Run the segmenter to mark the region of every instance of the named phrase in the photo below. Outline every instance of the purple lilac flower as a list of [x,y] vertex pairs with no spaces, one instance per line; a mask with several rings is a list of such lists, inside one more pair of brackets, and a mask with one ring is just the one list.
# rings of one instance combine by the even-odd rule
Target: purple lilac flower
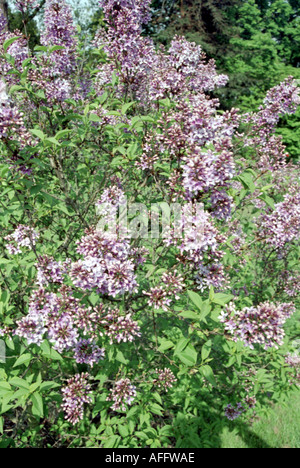
[[39,257],[38,264],[36,265],[37,271],[37,284],[42,287],[51,283],[63,283],[63,275],[66,271],[62,262],[57,262],[52,258],[48,256],[44,255],[44,256]]
[[27,10],[36,8],[39,4],[38,0],[15,0],[15,5],[17,9],[21,12],[26,12]]
[[226,182],[232,178],[234,174],[234,162],[232,153],[224,151],[220,155],[212,151],[202,152],[199,150],[193,155],[188,157],[186,163],[183,167],[183,184],[186,190],[196,195],[200,192],[206,191],[208,189],[218,186],[223,186],[225,182]]
[[126,411],[126,405],[130,406],[133,402],[136,395],[136,386],[132,385],[129,379],[125,378],[126,379],[122,379],[115,383],[115,387],[111,390],[111,394],[107,397],[107,401],[112,401],[114,402],[111,408],[115,411],[120,410],[124,412]]
[[131,342],[137,337],[141,336],[140,328],[137,322],[133,320],[130,313],[126,314],[125,316],[120,314],[119,310],[115,309],[109,309],[105,317],[101,322],[101,326],[102,325],[106,331],[105,333],[110,339],[111,345],[115,340],[117,343],[124,342]]
[[261,345],[266,349],[273,347],[277,349],[282,346],[285,334],[283,327],[287,319],[291,317],[295,311],[295,306],[291,303],[274,304],[267,302],[255,306],[247,307],[238,312],[233,302],[227,305],[223,314],[219,318],[221,322],[225,324],[225,330],[232,335],[235,341],[239,340],[243,341],[245,345],[253,349],[255,344]]
[[289,274],[285,280],[286,285],[284,290],[287,295],[291,297],[296,297],[299,295],[300,291],[300,273]]
[[224,254],[221,248],[226,239],[224,235],[220,233],[214,225],[212,216],[201,206],[196,206],[191,203],[183,206],[183,214],[181,218],[181,231],[184,235],[182,239],[177,238],[175,229],[171,229],[169,234],[164,241],[168,245],[175,245],[179,249],[181,256],[181,261],[191,263],[194,267],[196,274],[196,278],[199,288],[203,290],[211,286],[215,286],[219,289],[226,287],[228,282],[224,269],[220,262]]
[[74,425],[83,419],[83,415],[84,405],[86,402],[88,404],[92,402],[92,398],[91,387],[88,381],[89,376],[86,372],[81,374],[77,374],[73,377],[67,380],[67,384],[62,389],[63,399],[62,408],[65,413],[65,419]]
[[43,342],[44,336],[47,330],[41,317],[32,317],[29,315],[16,322],[17,324],[17,328],[15,332],[16,335],[27,340],[28,345],[32,344],[32,343],[40,345]]
[[285,161],[286,151],[282,143],[282,139],[274,134],[275,128],[281,117],[295,113],[300,103],[299,90],[296,80],[292,77],[288,77],[281,83],[270,90],[267,95],[262,106],[260,107],[259,112],[255,113],[246,114],[243,120],[247,123],[251,125],[251,129],[246,139],[244,139],[244,144],[258,148],[258,154],[260,158],[259,166],[265,170],[275,170],[285,165]]
[[296,368],[300,368],[300,356],[296,354],[293,354],[289,353],[285,358],[285,363],[291,367]]
[[300,236],[300,196],[299,187],[295,187],[292,191],[284,196],[284,201],[275,205],[274,211],[269,214],[263,214],[257,222],[258,222],[260,236],[265,239],[265,242],[276,248],[282,248],[288,243],[299,240]]
[[256,404],[257,404],[257,400],[255,396],[253,396],[247,395],[245,398],[245,403],[248,407],[248,408],[252,409],[255,408]]
[[157,310],[161,308],[165,311],[168,311],[168,308],[171,304],[172,300],[169,296],[168,292],[164,286],[158,286],[150,289],[150,291],[143,291],[143,294],[149,297],[148,301],[148,305],[153,308]]
[[23,225],[19,225],[17,229],[10,235],[5,237],[5,240],[9,241],[9,244],[5,245],[11,255],[15,255],[23,252],[22,251],[21,248],[27,248],[31,250],[35,245],[36,241],[39,237],[39,233],[37,232],[31,227]]
[[48,329],[48,333],[49,341],[53,344],[53,348],[59,352],[73,348],[77,345],[78,339],[78,332],[74,325],[72,318],[69,315],[65,314],[57,318],[58,319],[52,322]]
[[46,4],[44,22],[45,20],[45,28],[41,36],[41,44],[47,46],[61,46],[63,49],[52,52],[50,59],[51,59],[53,74],[59,76],[68,76],[75,70],[77,56],[76,55],[77,40],[75,27],[73,23],[72,13],[70,7],[66,4],[64,0],[47,0]]
[[7,23],[7,19],[1,12],[0,15],[0,36],[6,32],[8,24]]
[[157,378],[153,380],[153,384],[159,388],[164,390],[167,392],[171,387],[172,389],[173,385],[177,380],[174,374],[170,369],[166,368],[164,369],[156,369],[155,373],[159,375],[158,376]]
[[133,292],[137,290],[137,283],[135,273],[135,265],[131,257],[130,242],[126,239],[119,239],[118,235],[110,232],[98,231],[94,229],[88,231],[78,244],[78,253],[85,256],[85,260],[80,260],[72,265],[70,275],[75,286],[84,289],[90,290],[96,288],[100,293],[112,296],[122,295],[128,292]]
[[[31,143],[32,138],[26,128],[24,122],[23,115],[16,107],[12,107],[7,99],[0,106],[0,141],[14,141],[18,142],[21,148]],[[2,83],[1,87],[2,91],[1,95],[5,100],[5,96]]]
[[92,340],[88,339],[79,339],[75,347],[74,353],[74,357],[77,363],[88,364],[92,367],[95,363],[96,365],[100,360],[104,359],[105,353],[104,348],[99,348]]
[[230,404],[226,407],[225,411],[225,415],[229,420],[233,421],[239,417],[244,411],[244,409],[241,403],[238,403],[235,407]]

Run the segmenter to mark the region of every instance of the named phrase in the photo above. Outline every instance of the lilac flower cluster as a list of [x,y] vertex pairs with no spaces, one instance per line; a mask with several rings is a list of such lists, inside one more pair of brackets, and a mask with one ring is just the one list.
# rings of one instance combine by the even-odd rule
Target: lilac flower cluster
[[[206,145],[214,146],[215,150],[209,152],[221,153],[226,151],[229,153],[232,146],[232,138],[238,128],[240,120],[237,109],[234,109],[221,115],[217,114],[217,109],[219,102],[215,99],[208,99],[205,93],[189,94],[183,99],[175,100],[176,104],[176,108],[165,113],[158,123],[157,129],[151,134],[147,136],[144,147],[144,151],[139,164],[141,168],[150,168],[154,166],[156,161],[161,158],[162,152],[166,159],[170,158],[182,161],[188,160],[199,154],[199,160],[208,152],[207,148],[202,148]],[[232,155],[228,153],[229,161],[229,179],[234,168]],[[220,171],[220,177],[222,184],[228,179],[228,174],[224,174],[225,178],[223,182],[222,175]],[[221,156],[225,157],[225,153]]]
[[55,349],[60,352],[76,347],[79,337],[79,328],[76,323],[80,316],[80,308],[79,300],[73,297],[71,290],[64,286],[62,286],[58,294],[53,293],[49,293],[42,289],[35,292],[32,297],[29,306],[29,314],[17,322],[17,326],[16,334],[21,337],[26,339],[28,343],[41,343],[46,335]]
[[112,401],[114,402],[110,409],[117,411],[119,410],[126,411],[126,405],[132,405],[137,393],[136,391],[136,387],[132,384],[128,378],[120,380],[116,382],[114,387],[111,391],[111,394],[107,397],[107,401]]
[[39,3],[37,0],[15,0],[15,5],[17,9],[18,10],[23,13],[30,9],[34,9],[38,7]]
[[186,190],[196,195],[200,192],[206,191],[213,187],[221,185],[226,181],[230,180],[234,175],[234,162],[232,153],[224,151],[220,155],[212,151],[202,152],[201,148],[197,148],[195,154],[190,157],[186,158],[186,163],[183,167],[183,184]]
[[246,395],[245,399],[245,403],[248,407],[250,409],[254,409],[256,407],[257,401],[256,397],[254,396]]
[[141,336],[140,328],[137,322],[133,320],[130,313],[123,315],[120,314],[119,310],[115,309],[109,309],[107,313],[101,322],[101,324],[105,330],[105,334],[110,338],[110,342],[112,345],[114,341],[118,343],[123,342],[131,342],[137,337]]
[[269,91],[259,112],[248,114],[243,118],[246,123],[251,125],[251,129],[248,137],[244,143],[259,149],[258,153],[260,157],[259,165],[266,170],[275,170],[285,165],[285,161],[286,151],[283,145],[280,137],[276,137],[274,133],[276,125],[278,124],[280,118],[285,115],[290,115],[296,112],[296,110],[300,103],[299,90],[296,82],[292,77],[288,77],[280,84]]
[[66,4],[64,0],[47,0],[46,5],[44,21],[45,21],[45,28],[41,36],[41,44],[47,46],[61,46],[63,49],[52,52],[50,59],[52,67],[52,72],[54,76],[68,76],[74,71],[76,63],[76,49],[77,45],[76,30],[73,22],[72,13],[70,7]]
[[2,42],[3,38],[2,36],[4,35],[8,25],[6,17],[1,13],[0,14],[0,34],[1,40]]
[[22,253],[22,248],[24,247],[30,250],[36,245],[36,242],[39,237],[39,233],[37,232],[31,227],[23,225],[19,225],[15,231],[11,234],[3,238],[9,242],[6,247],[11,255],[15,255],[21,253]]
[[105,17],[107,24],[107,30],[100,30],[97,35],[94,43],[97,48],[103,46],[109,60],[100,70],[98,79],[99,95],[103,90],[102,85],[111,82],[111,77],[116,68],[120,81],[119,86],[121,92],[127,91],[130,85],[131,91],[136,92],[143,82],[145,75],[145,69],[150,70],[152,57],[154,52],[153,42],[141,36],[142,27],[142,23],[148,22],[150,18],[149,11],[150,0],[127,0],[121,1],[117,0],[101,1],[100,5],[104,10]]
[[91,387],[88,382],[89,376],[86,372],[81,374],[77,374],[73,377],[67,380],[67,384],[62,388],[63,399],[62,408],[65,413],[65,419],[74,425],[83,419],[84,404],[88,404],[92,402],[92,398]]
[[153,380],[153,384],[159,388],[164,390],[167,392],[171,387],[172,389],[173,385],[177,380],[174,374],[170,369],[166,368],[164,369],[156,369],[155,373],[159,375],[158,376],[157,378]]
[[243,403],[238,403],[235,407],[231,404],[228,405],[225,410],[225,416],[226,416],[228,420],[233,421],[242,415],[242,414],[245,410],[242,404]]
[[284,196],[284,201],[275,205],[274,211],[269,214],[263,214],[258,220],[258,224],[260,232],[260,237],[264,238],[265,242],[276,248],[283,248],[288,243],[299,240],[300,236],[300,196],[299,187],[295,187],[289,193]]
[[[8,100],[0,105],[0,141],[8,142],[9,141],[17,141],[22,149],[26,145],[30,144],[31,140],[31,136],[25,127],[23,115],[16,107],[12,107]],[[1,95],[4,96],[4,94]]]
[[4,82],[5,81],[0,80],[0,106],[5,106],[9,101],[9,97],[7,93],[6,86]]
[[233,207],[233,199],[227,193],[236,170],[232,151],[233,137],[239,125],[240,119],[235,109],[220,116],[217,112],[218,100],[207,99],[205,94],[200,93],[195,95],[190,94],[187,99],[178,102],[175,110],[164,114],[153,134],[148,134],[143,147],[143,153],[137,164],[141,169],[155,171],[157,161],[160,165],[164,160],[168,163],[176,161],[181,167],[175,170],[167,183],[170,188],[170,196],[174,202],[180,199],[195,200],[205,200],[212,215],[218,219],[229,220]]
[[56,294],[41,288],[34,293],[30,301],[28,314],[17,322],[16,335],[26,339],[28,343],[41,344],[46,337],[58,352],[73,350],[75,361],[92,365],[104,358],[104,349],[97,346],[96,342],[98,338],[105,335],[110,339],[110,343],[131,342],[137,337],[141,336],[140,328],[137,322],[133,320],[130,313],[123,315],[116,309],[106,309],[102,304],[92,309],[81,306],[80,300],[74,297],[72,289],[63,285]]
[[[19,110],[17,106],[12,103],[6,91],[6,85],[10,85],[19,84],[19,78],[17,73],[11,73],[12,65],[5,60],[0,58],[0,140],[5,142],[12,141],[17,141],[22,149],[26,145],[30,144],[31,140],[31,136],[27,130],[24,123],[24,114]],[[22,64],[24,60],[28,58],[28,48],[26,39],[21,34],[18,30],[11,33],[6,31],[7,25],[6,19],[0,15],[0,52],[3,44],[7,39],[18,38],[8,47],[7,51],[14,59],[14,66],[18,71],[22,71]],[[17,155],[14,159],[18,159]]]
[[196,272],[196,279],[199,289],[203,290],[212,286],[218,289],[224,288],[228,282],[223,266],[220,261],[224,254],[221,247],[226,239],[218,230],[214,225],[212,217],[204,208],[190,203],[184,206],[183,213],[180,222],[184,238],[179,240],[176,236],[176,228],[171,230],[165,241],[168,245],[175,245],[179,249],[181,256],[181,261],[193,264]]
[[14,333],[18,336],[27,340],[28,345],[33,344],[41,345],[44,339],[44,334],[46,333],[47,329],[44,324],[44,320],[41,317],[33,316],[33,314],[27,314],[29,315],[22,318],[22,319],[16,322],[17,328]]
[[152,288],[148,291],[143,291],[143,294],[149,297],[148,301],[148,305],[153,308],[157,310],[161,308],[165,311],[168,311],[168,309],[174,299],[178,300],[180,297],[178,294],[185,288],[184,279],[182,275],[178,274],[176,269],[173,273],[164,273],[161,278],[162,284],[161,286],[157,286]]
[[296,353],[292,354],[290,352],[285,358],[285,363],[291,368],[291,372],[289,374],[290,379],[289,381],[290,385],[295,385],[300,386],[300,355]]
[[287,295],[291,297],[296,297],[299,295],[300,291],[300,273],[296,273],[298,274],[291,274],[287,276],[286,281],[285,289],[284,290]]
[[294,355],[290,353],[285,357],[285,363],[291,367],[298,368],[300,368],[300,356],[296,354]]
[[71,74],[76,71],[77,55],[77,48],[78,42],[76,34],[76,29],[73,23],[72,13],[70,8],[64,0],[47,0],[46,3],[44,19],[45,26],[41,35],[41,44],[53,49],[48,53],[43,52],[34,56],[32,59],[34,66],[29,69],[28,74],[28,79],[36,90],[45,95],[45,99],[48,105],[52,106],[58,103],[64,106],[64,102],[72,97],[77,100],[82,97],[79,87],[76,91],[74,76]]
[[4,53],[3,45],[6,40],[11,39],[15,39],[13,43],[7,48],[6,52],[13,57],[14,61],[14,66],[13,66],[7,61],[3,58],[0,59],[0,77],[4,79],[6,83],[11,86],[15,84],[19,84],[20,78],[16,73],[10,73],[12,70],[14,68],[21,72],[24,70],[22,65],[24,60],[28,59],[29,55],[29,50],[27,40],[20,31],[16,30],[14,32],[10,32],[5,30],[6,26],[6,21],[2,20],[0,24],[0,48],[1,54],[5,54]]
[[137,291],[137,283],[135,273],[135,265],[131,257],[130,244],[128,240],[124,239],[119,239],[117,234],[102,232],[91,228],[81,240],[78,245],[78,253],[84,256],[84,260],[80,260],[72,264],[70,275],[75,286],[84,289],[90,290],[94,288],[102,294],[106,294],[114,297],[120,294]]
[[105,226],[101,226],[102,230],[103,229],[111,227],[117,218],[118,210],[125,205],[127,201],[126,196],[124,192],[120,186],[116,185],[112,185],[112,186],[104,190],[102,194],[100,199],[96,203],[97,213],[100,218],[99,224],[101,223],[101,219],[105,221]]
[[277,349],[282,346],[285,334],[283,327],[287,319],[291,317],[295,311],[295,305],[290,303],[275,304],[266,302],[257,306],[247,307],[238,312],[233,302],[229,304],[219,318],[221,322],[225,324],[225,330],[232,335],[235,341],[242,340],[248,348],[254,349],[255,344],[261,345],[266,349],[273,347]]
[[64,265],[63,262],[57,262],[51,257],[45,255],[38,258],[38,264],[36,265],[37,271],[37,283],[39,287],[45,286],[51,283],[58,283],[62,284],[64,279],[63,275],[67,273],[66,265],[70,262],[66,262]]
[[163,49],[157,50],[151,40],[141,36],[142,26],[150,20],[150,0],[126,0],[122,1],[116,0],[111,0],[107,2],[101,1],[107,25],[107,31],[100,30],[95,40],[95,47],[103,46],[108,58],[108,63],[103,66],[99,73],[98,83],[99,87],[98,92],[102,93],[104,84],[110,83],[113,70],[117,70],[119,81],[118,85],[120,93],[131,93],[145,106],[152,102],[168,97],[175,97],[181,99],[184,95],[202,90],[211,91],[217,86],[224,86],[229,78],[223,75],[217,76],[214,60],[206,64],[204,55],[200,47],[193,43],[189,43],[185,38],[175,37],[167,55]]
[[98,364],[100,360],[104,359],[105,353],[105,349],[98,346],[90,339],[79,339],[75,347],[74,353],[74,357],[77,363],[86,364],[90,365],[92,368],[94,364]]

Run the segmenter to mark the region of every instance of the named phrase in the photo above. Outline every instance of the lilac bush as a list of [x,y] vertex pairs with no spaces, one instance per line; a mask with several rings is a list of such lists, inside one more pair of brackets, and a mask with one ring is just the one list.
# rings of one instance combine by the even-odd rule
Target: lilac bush
[[[0,368],[0,427],[9,445],[12,431],[17,445],[23,446],[22,432],[29,433],[37,445],[44,443],[39,428],[48,426],[57,446],[135,447],[177,447],[209,445],[206,434],[237,419],[248,421],[272,401],[280,400],[299,384],[299,357],[290,335],[298,333],[296,324],[299,307],[299,237],[300,227],[299,166],[287,162],[286,150],[276,129],[281,117],[295,113],[300,100],[296,81],[291,77],[269,91],[258,111],[244,115],[237,109],[222,111],[213,93],[227,84],[229,78],[217,72],[214,60],[208,60],[200,47],[176,35],[168,49],[143,36],[143,27],[150,19],[150,0],[100,0],[104,21],[90,44],[82,43],[66,1],[47,0],[41,44],[31,52],[26,34],[6,31],[4,18],[0,18],[0,208],[2,235],[0,263],[0,335],[7,347],[7,360]],[[36,2],[16,2],[21,12],[35,8]]]

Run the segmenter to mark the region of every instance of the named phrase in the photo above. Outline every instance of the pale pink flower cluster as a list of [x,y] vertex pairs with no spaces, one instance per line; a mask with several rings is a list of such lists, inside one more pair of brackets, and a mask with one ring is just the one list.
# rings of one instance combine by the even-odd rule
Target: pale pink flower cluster
[[176,270],[172,272],[167,272],[163,274],[161,279],[162,283],[160,286],[153,287],[148,291],[143,291],[143,294],[149,297],[148,301],[148,305],[156,310],[161,308],[166,312],[174,299],[177,300],[181,297],[177,294],[181,293],[185,286],[183,276],[181,275]]
[[225,309],[219,318],[222,323],[224,323],[226,332],[232,335],[235,341],[240,340],[244,342],[247,347],[254,349],[255,344],[262,346],[266,349],[273,347],[277,349],[283,345],[285,334],[283,327],[285,323],[295,312],[295,306],[291,303],[274,304],[269,302],[262,303],[257,306],[246,307],[241,310],[237,310],[235,304],[231,302]]
[[91,387],[88,382],[89,376],[86,372],[81,374],[77,374],[73,377],[67,380],[67,384],[62,388],[63,399],[62,408],[65,413],[65,419],[73,425],[77,424],[81,420],[83,419],[84,404],[92,402],[92,396]]
[[131,406],[137,394],[136,387],[132,384],[128,378],[120,379],[120,380],[116,382],[114,387],[111,391],[109,396],[107,397],[107,401],[113,401],[111,408],[115,411],[122,410],[120,411],[126,412],[127,406]]
[[177,380],[174,374],[170,369],[166,368],[162,369],[156,369],[157,378],[153,380],[153,384],[158,387],[158,388],[166,391],[166,392],[171,388],[172,388],[174,384]]
[[284,201],[275,205],[275,208],[273,212],[264,214],[258,219],[258,224],[260,236],[265,240],[265,242],[276,248],[283,248],[286,244],[299,240],[300,236],[300,196],[299,187],[294,187],[290,192],[284,196]]
[[11,234],[5,237],[5,238],[9,243],[5,246],[11,255],[15,255],[21,253],[22,253],[22,247],[27,249],[32,250],[36,244],[36,242],[39,237],[39,233],[31,227],[23,225],[19,225],[15,231]]

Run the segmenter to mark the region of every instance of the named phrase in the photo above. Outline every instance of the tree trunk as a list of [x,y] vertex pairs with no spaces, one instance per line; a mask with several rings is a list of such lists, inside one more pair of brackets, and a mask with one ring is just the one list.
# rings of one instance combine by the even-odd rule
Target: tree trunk
[[3,15],[6,19],[8,23],[8,4],[7,0],[0,0],[0,15]]

